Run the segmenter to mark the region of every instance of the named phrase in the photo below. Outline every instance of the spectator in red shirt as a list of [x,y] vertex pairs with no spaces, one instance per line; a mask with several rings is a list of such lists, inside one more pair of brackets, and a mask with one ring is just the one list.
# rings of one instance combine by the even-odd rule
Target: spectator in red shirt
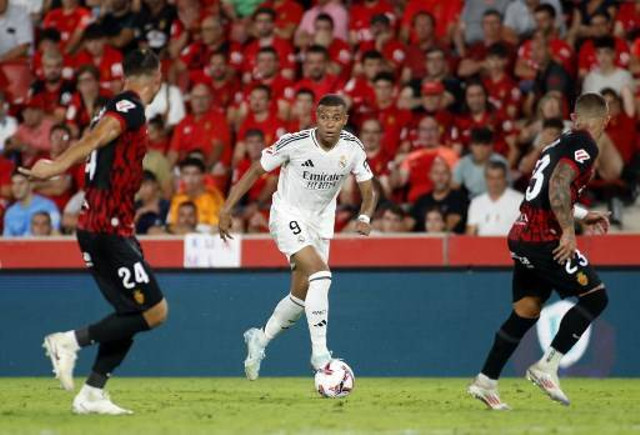
[[464,149],[468,149],[471,137],[471,131],[475,128],[485,127],[492,130],[494,138],[494,151],[505,155],[512,166],[519,156],[515,141],[513,123],[509,121],[505,121],[489,102],[487,92],[482,82],[478,80],[472,80],[467,83],[465,91],[465,106],[462,114],[454,116],[454,126],[452,130],[452,140],[455,145]]
[[[39,39],[36,50],[31,60],[31,64],[32,70],[38,79],[43,79],[44,77],[42,62],[43,53],[47,51],[60,51],[60,33],[55,28],[44,28],[39,34]],[[63,62],[62,77],[66,79],[72,79],[74,75],[74,60],[72,56],[63,54]]]
[[444,105],[445,88],[441,82],[433,81],[427,81],[422,84],[419,97],[414,97],[412,87],[407,87],[402,91],[403,107],[407,107],[412,109],[412,116],[411,128],[409,131],[409,141],[413,143],[416,137],[417,130],[416,128],[420,120],[426,116],[433,117],[437,122],[440,128],[443,142],[449,142],[450,132],[453,122],[453,115]]
[[79,53],[75,58],[75,66],[77,68],[83,65],[92,64],[99,70],[100,86],[114,94],[119,92],[122,87],[123,73],[122,62],[123,58],[121,53],[107,44],[107,38],[101,26],[94,23],[87,27],[84,33],[84,50]]
[[237,43],[230,43],[226,41],[225,29],[220,17],[216,16],[207,16],[202,21],[200,28],[200,39],[193,42],[184,49],[174,64],[171,74],[173,82],[183,73],[188,72],[190,82],[193,83],[197,77],[209,63],[213,53],[220,52],[227,52],[236,57],[242,56],[241,49]]
[[97,68],[91,64],[80,66],[77,73],[77,92],[75,92],[67,108],[66,115],[66,121],[69,123],[75,137],[81,136],[84,129],[88,127],[92,119],[96,112],[96,108],[102,106],[99,99],[103,101],[111,97],[112,93],[108,90],[100,88],[99,82],[100,74]]
[[42,57],[43,79],[39,79],[34,82],[31,87],[30,92],[32,96],[39,96],[43,103],[46,115],[55,122],[61,121],[65,118],[66,107],[69,103],[75,90],[73,83],[62,78],[63,65],[63,56],[59,51],[55,50],[45,51]]
[[11,198],[11,176],[15,168],[14,163],[0,154],[0,208],[4,201]]
[[621,38],[626,39],[632,35],[637,35],[640,30],[640,1],[627,1],[625,2],[621,2],[615,18],[614,27],[614,35]]
[[[579,77],[584,78],[589,71],[597,67],[598,65],[594,40],[602,37],[611,35],[612,31],[612,27],[611,18],[607,12],[600,12],[592,16],[589,27],[590,38],[584,41],[580,48],[578,55]],[[616,65],[622,68],[627,68],[630,57],[629,49],[627,43],[619,37],[615,37]]]
[[511,77],[507,71],[507,67],[509,60],[508,48],[502,43],[497,43],[490,47],[488,51],[485,63],[485,77],[483,81],[485,88],[487,89],[489,102],[499,111],[502,118],[515,121],[519,115],[522,102],[522,95],[517,83]]
[[467,78],[483,72],[486,66],[485,62],[489,47],[496,43],[500,42],[506,44],[510,53],[514,53],[514,48],[503,39],[503,33],[502,16],[497,10],[491,9],[483,14],[482,22],[483,36],[483,40],[475,43],[461,53],[462,58],[458,67],[458,77]]
[[295,58],[291,44],[285,39],[278,37],[275,32],[275,26],[276,14],[274,10],[269,8],[258,8],[253,15],[253,30],[255,39],[248,44],[244,50],[244,62],[242,70],[244,76],[249,75],[243,81],[248,82],[254,71],[257,54],[260,48],[269,46],[274,48],[278,54],[283,76],[292,80],[295,76]]
[[[244,206],[250,206],[251,211],[247,210],[244,217],[249,218],[252,213],[262,209],[270,204],[272,195],[275,191],[277,186],[278,178],[277,174],[273,173],[264,173],[256,182],[247,193],[242,202]],[[250,168],[253,163],[260,160],[263,149],[267,146],[263,132],[257,129],[248,129],[243,139],[246,149],[246,156],[235,165],[233,172],[232,183],[236,184]]]
[[410,125],[412,116],[410,111],[398,108],[397,103],[397,97],[396,80],[393,74],[384,72],[378,74],[374,81],[375,100],[370,108],[369,117],[376,117],[381,123],[384,131],[383,144],[384,151],[391,157],[394,157],[401,145],[402,141],[407,139],[408,129]]
[[307,46],[299,47],[303,50],[312,45],[317,45],[325,47],[328,51],[329,55],[329,72],[340,77],[346,81],[350,76],[353,64],[353,57],[351,51],[351,47],[343,40],[334,37],[334,23],[333,18],[328,14],[320,13],[314,22],[314,34],[309,38],[305,38],[305,42],[307,42]]
[[354,46],[362,42],[374,39],[370,29],[370,23],[372,18],[376,15],[384,14],[388,16],[392,19],[395,19],[393,6],[386,0],[363,0],[362,2],[353,4],[350,9],[349,32],[349,42]]
[[252,75],[251,80],[246,88],[246,94],[249,94],[251,89],[259,84],[268,86],[271,90],[272,96],[272,100],[277,103],[282,100],[290,100],[294,98],[293,82],[283,76],[279,67],[279,58],[275,49],[271,47],[263,47],[258,52],[256,58],[256,65]]
[[302,88],[297,91],[292,105],[290,118],[287,124],[287,132],[295,132],[306,129],[312,128],[315,124],[315,95],[311,90]]
[[[238,129],[237,137],[244,138],[248,130],[257,129],[263,132],[266,144],[272,144],[286,131],[286,127],[284,123],[278,116],[271,103],[271,91],[269,87],[264,85],[257,85],[251,92],[249,97],[248,112],[244,118]],[[246,147],[243,140],[239,140],[236,144],[233,156],[233,162],[236,163],[242,160],[246,155]]]
[[318,45],[312,45],[304,52],[303,71],[303,78],[295,83],[294,90],[296,91],[303,88],[310,89],[319,98],[327,94],[334,93],[339,89],[340,82],[338,77],[333,74],[329,73],[329,54],[326,48]]
[[45,117],[43,99],[39,96],[35,96],[26,103],[22,112],[23,121],[19,126],[15,134],[6,142],[4,153],[6,155],[13,154],[15,162],[20,162],[23,167],[30,167],[39,155],[49,152],[51,148],[50,137],[50,131],[54,123]]
[[204,84],[198,84],[193,87],[190,95],[191,113],[184,118],[175,128],[168,155],[168,159],[172,166],[183,159],[192,151],[200,151],[204,156],[205,164],[217,174],[228,173],[232,153],[229,126],[226,118],[222,110],[212,108],[212,101],[211,90]]
[[78,0],[61,0],[62,7],[49,11],[46,15],[43,21],[43,27],[47,28],[50,27],[56,28],[60,33],[61,37],[61,45],[62,51],[68,54],[73,54],[79,47],[81,42],[84,29],[88,26],[91,20],[91,16],[90,11],[80,6]]
[[402,80],[406,82],[424,77],[427,73],[426,68],[426,52],[432,48],[440,47],[438,41],[435,35],[435,22],[433,16],[427,12],[420,12],[412,18],[412,34],[414,35],[413,42],[406,47],[406,58],[405,65],[402,72]]
[[258,6],[261,8],[271,8],[276,12],[275,30],[276,35],[287,40],[291,40],[298,25],[301,21],[304,11],[302,6],[296,0],[275,0],[271,1],[267,1]]
[[360,107],[367,104],[375,99],[375,93],[373,87],[373,81],[378,74],[383,70],[383,57],[381,53],[371,49],[363,54],[361,63],[362,67],[362,74],[357,75],[349,80],[343,88],[344,96],[348,106],[357,112]]
[[635,164],[639,164],[638,155],[640,151],[640,143],[637,136],[636,129],[636,118],[630,116],[624,111],[621,97],[612,88],[605,88],[600,92],[606,100],[609,106],[609,114],[611,119],[605,130],[619,152],[626,165],[629,165],[635,159]]
[[462,11],[464,3],[462,0],[450,0],[446,1],[438,0],[409,0],[404,11],[401,24],[401,36],[404,41],[415,42],[415,35],[411,30],[412,19],[420,13],[425,12],[433,16],[435,23],[435,35],[443,44],[447,45],[452,41],[454,32],[458,24],[460,15]]
[[395,33],[390,18],[384,14],[379,14],[372,17],[370,23],[370,27],[372,36],[371,40],[362,42],[359,46],[359,53],[363,53],[370,50],[376,50],[383,54],[387,70],[400,72],[406,59],[406,47],[395,37]]
[[[34,181],[34,190],[41,195],[45,196],[55,202],[59,210],[63,210],[69,200],[77,190],[83,186],[84,182],[84,164],[78,164],[70,168],[66,173],[48,180],[42,181]],[[72,142],[71,129],[65,124],[56,124],[51,128],[50,133],[51,151],[42,157],[47,159],[53,160],[69,148]]]
[[241,97],[241,85],[236,73],[229,63],[227,55],[223,52],[214,52],[209,59],[209,64],[202,70],[197,72],[192,76],[194,85],[200,83],[207,84],[213,90],[214,106],[222,108],[229,107]]
[[559,37],[556,22],[556,11],[554,7],[546,3],[538,6],[534,11],[534,17],[536,25],[536,30],[533,36],[522,44],[518,50],[515,68],[515,75],[523,80],[533,80],[539,67],[532,59],[532,40],[537,37],[544,37],[548,42],[552,58],[558,63],[562,65],[569,74],[575,75],[576,71],[573,49],[568,43]]

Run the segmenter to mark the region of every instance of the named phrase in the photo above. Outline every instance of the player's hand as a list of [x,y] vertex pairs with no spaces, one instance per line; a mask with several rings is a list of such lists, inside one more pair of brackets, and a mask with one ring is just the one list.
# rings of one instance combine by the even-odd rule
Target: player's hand
[[30,169],[19,167],[18,171],[32,179],[39,180],[46,180],[58,174],[58,170],[56,165],[53,161],[45,159],[41,159]]
[[612,212],[594,211],[589,211],[586,217],[581,221],[589,227],[591,233],[596,234],[600,234],[604,235],[608,232],[610,225],[609,218]]
[[232,224],[231,214],[228,210],[220,210],[218,227],[221,239],[225,241],[233,239],[230,233],[230,231]]
[[553,251],[554,259],[560,264],[564,264],[568,260],[572,259],[575,255],[577,247],[576,237],[574,231],[568,231],[563,233],[558,246]]
[[368,223],[361,221],[357,221],[356,226],[356,231],[361,235],[367,236],[369,235],[371,231],[371,227],[370,223]]

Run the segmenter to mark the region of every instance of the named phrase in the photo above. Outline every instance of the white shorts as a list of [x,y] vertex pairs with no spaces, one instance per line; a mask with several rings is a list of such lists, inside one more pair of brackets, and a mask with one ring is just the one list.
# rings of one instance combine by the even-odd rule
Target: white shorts
[[302,220],[291,215],[292,214],[280,213],[272,207],[271,211],[269,225],[270,233],[280,251],[286,256],[288,261],[291,262],[291,257],[306,246],[313,246],[325,263],[328,263],[330,239],[322,238],[317,231]]

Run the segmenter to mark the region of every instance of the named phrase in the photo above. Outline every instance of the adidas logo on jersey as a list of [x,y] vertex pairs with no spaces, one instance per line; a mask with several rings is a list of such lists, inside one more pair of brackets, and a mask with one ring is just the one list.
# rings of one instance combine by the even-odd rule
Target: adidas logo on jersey
[[306,161],[301,165],[304,167],[314,167],[314,165],[311,159],[310,159]]

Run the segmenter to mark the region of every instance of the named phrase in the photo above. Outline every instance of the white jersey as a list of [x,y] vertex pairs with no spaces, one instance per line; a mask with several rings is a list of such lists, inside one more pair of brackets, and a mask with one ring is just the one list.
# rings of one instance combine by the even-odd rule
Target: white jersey
[[263,150],[260,162],[263,168],[269,172],[281,166],[277,190],[273,195],[272,207],[281,215],[285,214],[301,220],[316,231],[322,238],[332,238],[334,229],[336,205],[336,199],[342,186],[350,174],[354,175],[357,182],[369,181],[373,175],[367,162],[364,147],[358,138],[349,132],[341,131],[338,143],[329,151],[323,150],[316,139],[316,128],[289,134],[285,134],[272,146]]

